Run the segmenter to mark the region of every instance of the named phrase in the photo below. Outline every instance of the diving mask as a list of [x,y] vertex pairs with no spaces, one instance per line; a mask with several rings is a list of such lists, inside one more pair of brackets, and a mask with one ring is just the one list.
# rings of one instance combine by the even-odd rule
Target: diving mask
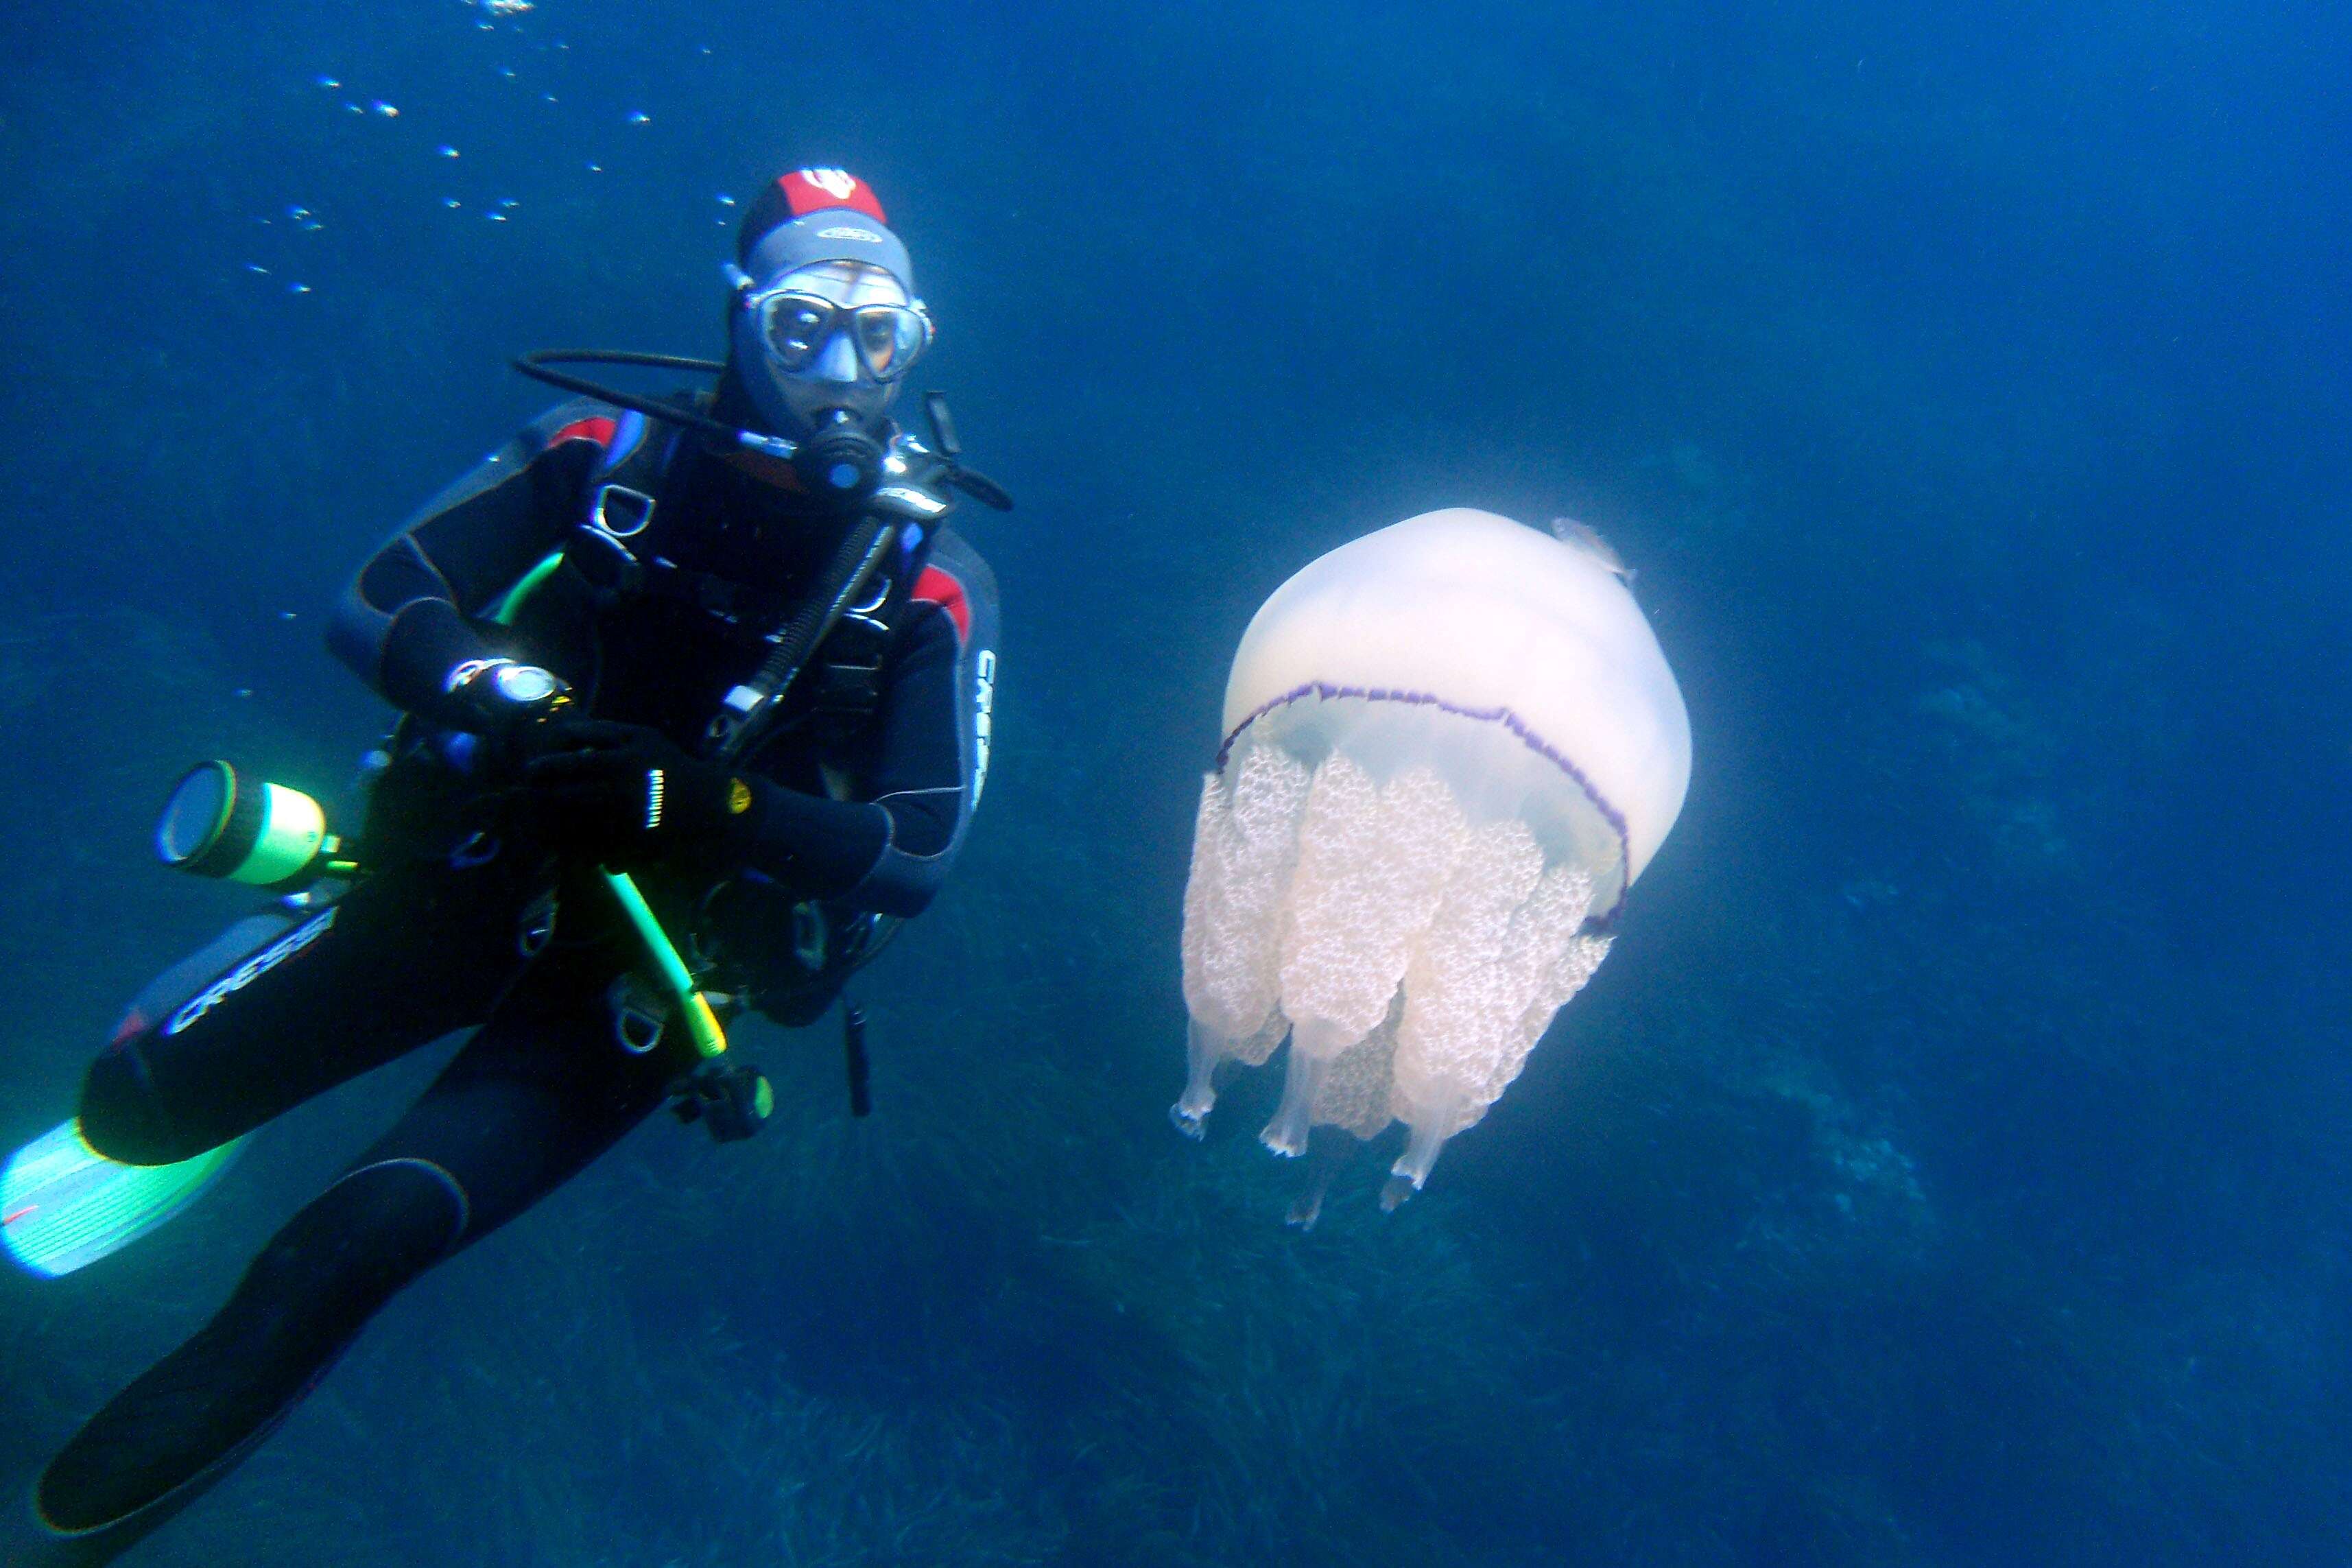
[[842,337],[866,375],[880,383],[901,378],[929,345],[934,329],[919,300],[910,301],[896,279],[881,268],[856,262],[834,261],[787,272],[762,289],[746,289],[740,306],[755,323],[767,357],[775,369],[786,374],[821,374],[836,380],[852,366],[826,364],[836,336]]

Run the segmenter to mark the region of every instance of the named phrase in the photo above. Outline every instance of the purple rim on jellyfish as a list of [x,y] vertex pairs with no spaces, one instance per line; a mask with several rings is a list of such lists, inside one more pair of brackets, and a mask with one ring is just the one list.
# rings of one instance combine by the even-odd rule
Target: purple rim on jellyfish
[[[1622,866],[1632,867],[1629,827],[1622,813],[1599,792],[1585,773],[1507,707],[1476,708],[1464,707],[1431,693],[1385,689],[1339,686],[1317,681],[1301,685],[1267,700],[1247,714],[1223,739],[1213,759],[1214,771],[1223,775],[1234,743],[1254,722],[1274,710],[1310,697],[1319,700],[1351,699],[1432,707],[1449,714],[1478,721],[1500,723],[1521,742],[1572,779],[1617,837]],[[1587,924],[1596,930],[1611,929],[1624,905],[1630,880],[1619,887],[1615,901],[1608,910],[1590,916]]]

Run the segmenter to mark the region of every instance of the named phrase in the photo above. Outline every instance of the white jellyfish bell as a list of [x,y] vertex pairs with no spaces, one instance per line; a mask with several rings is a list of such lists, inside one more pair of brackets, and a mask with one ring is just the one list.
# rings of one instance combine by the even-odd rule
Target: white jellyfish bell
[[[1423,514],[1349,542],[1305,566],[1263,605],[1241,641],[1224,697],[1224,742],[1202,789],[1186,900],[1181,967],[1190,1026],[1191,1079],[1171,1113],[1181,1131],[1200,1137],[1221,1063],[1263,1064],[1288,1038],[1286,1091],[1262,1141],[1284,1155],[1304,1153],[1314,1124],[1340,1126],[1367,1141],[1400,1119],[1410,1133],[1381,1201],[1390,1209],[1423,1185],[1445,1140],[1476,1122],[1516,1076],[1557,1010],[1583,985],[1607,952],[1622,899],[1676,820],[1689,778],[1689,721],[1677,687],[1616,557],[1591,530],[1562,521],[1549,534],[1481,510],[1453,509]],[[1293,1216],[1311,1224],[1320,1189]]]

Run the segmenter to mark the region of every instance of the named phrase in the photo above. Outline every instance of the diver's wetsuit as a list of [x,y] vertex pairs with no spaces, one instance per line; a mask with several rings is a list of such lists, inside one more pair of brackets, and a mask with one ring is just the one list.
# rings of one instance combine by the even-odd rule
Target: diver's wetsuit
[[[616,1008],[652,991],[643,948],[591,868],[562,867],[484,780],[456,765],[446,674],[465,659],[505,653],[562,674],[596,719],[653,726],[692,752],[726,691],[751,677],[778,626],[849,524],[813,514],[768,472],[713,454],[699,437],[584,400],[552,411],[427,507],[364,564],[339,608],[330,639],[337,653],[410,716],[360,844],[372,873],[338,900],[297,920],[247,921],[142,998],[89,1073],[79,1118],[98,1152],[132,1163],[173,1163],[229,1140],[319,1092],[456,1029],[477,1031],[415,1106],[269,1243],[216,1318],[97,1415],[45,1472],[37,1497],[45,1522],[61,1531],[144,1532],[268,1433],[395,1290],[440,1258],[491,1231],[571,1176],[659,1104],[693,1056],[674,1027],[643,1053],[618,1038]],[[823,644],[765,739],[735,765],[760,796],[756,836],[729,858],[687,846],[636,873],[668,931],[718,968],[710,988],[738,990],[785,1022],[809,1022],[833,997],[862,920],[919,912],[952,859],[984,780],[994,630],[993,578],[968,545],[937,529],[888,563],[889,588]],[[608,483],[654,499],[627,584],[600,591],[567,559],[507,631],[482,619],[533,565],[573,535]],[[934,463],[908,443],[904,484],[920,489]]]

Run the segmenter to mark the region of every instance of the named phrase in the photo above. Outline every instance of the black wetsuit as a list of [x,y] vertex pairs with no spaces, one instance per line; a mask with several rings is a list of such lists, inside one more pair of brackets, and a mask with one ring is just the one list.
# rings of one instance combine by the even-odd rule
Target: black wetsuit
[[[853,520],[813,512],[779,467],[717,455],[700,437],[583,401],[551,411],[421,511],[364,564],[339,608],[330,639],[337,653],[409,716],[360,837],[370,875],[324,907],[247,921],[149,989],[89,1071],[79,1118],[93,1148],[132,1163],[175,1162],[243,1133],[310,1096],[458,1028],[476,1031],[416,1105],[272,1240],[213,1321],[100,1412],[44,1474],[37,1502],[53,1529],[144,1533],[274,1427],[391,1295],[429,1266],[521,1213],[660,1106],[694,1054],[674,1026],[648,1050],[624,1042],[620,1013],[656,994],[643,945],[592,867],[567,866],[542,847],[463,739],[446,678],[464,660],[503,654],[555,670],[596,719],[655,727],[691,752],[729,690],[746,681]],[[983,562],[935,519],[944,494],[935,461],[902,439],[887,498],[901,528],[883,584],[820,647],[762,741],[734,763],[758,794],[757,835],[722,855],[690,845],[637,873],[667,929],[714,972],[705,979],[796,1024],[822,1013],[880,918],[916,914],[940,886],[985,781],[994,658],[994,584]],[[575,543],[508,628],[487,619],[518,581],[596,515],[624,530],[645,510],[625,558],[602,539]]]

